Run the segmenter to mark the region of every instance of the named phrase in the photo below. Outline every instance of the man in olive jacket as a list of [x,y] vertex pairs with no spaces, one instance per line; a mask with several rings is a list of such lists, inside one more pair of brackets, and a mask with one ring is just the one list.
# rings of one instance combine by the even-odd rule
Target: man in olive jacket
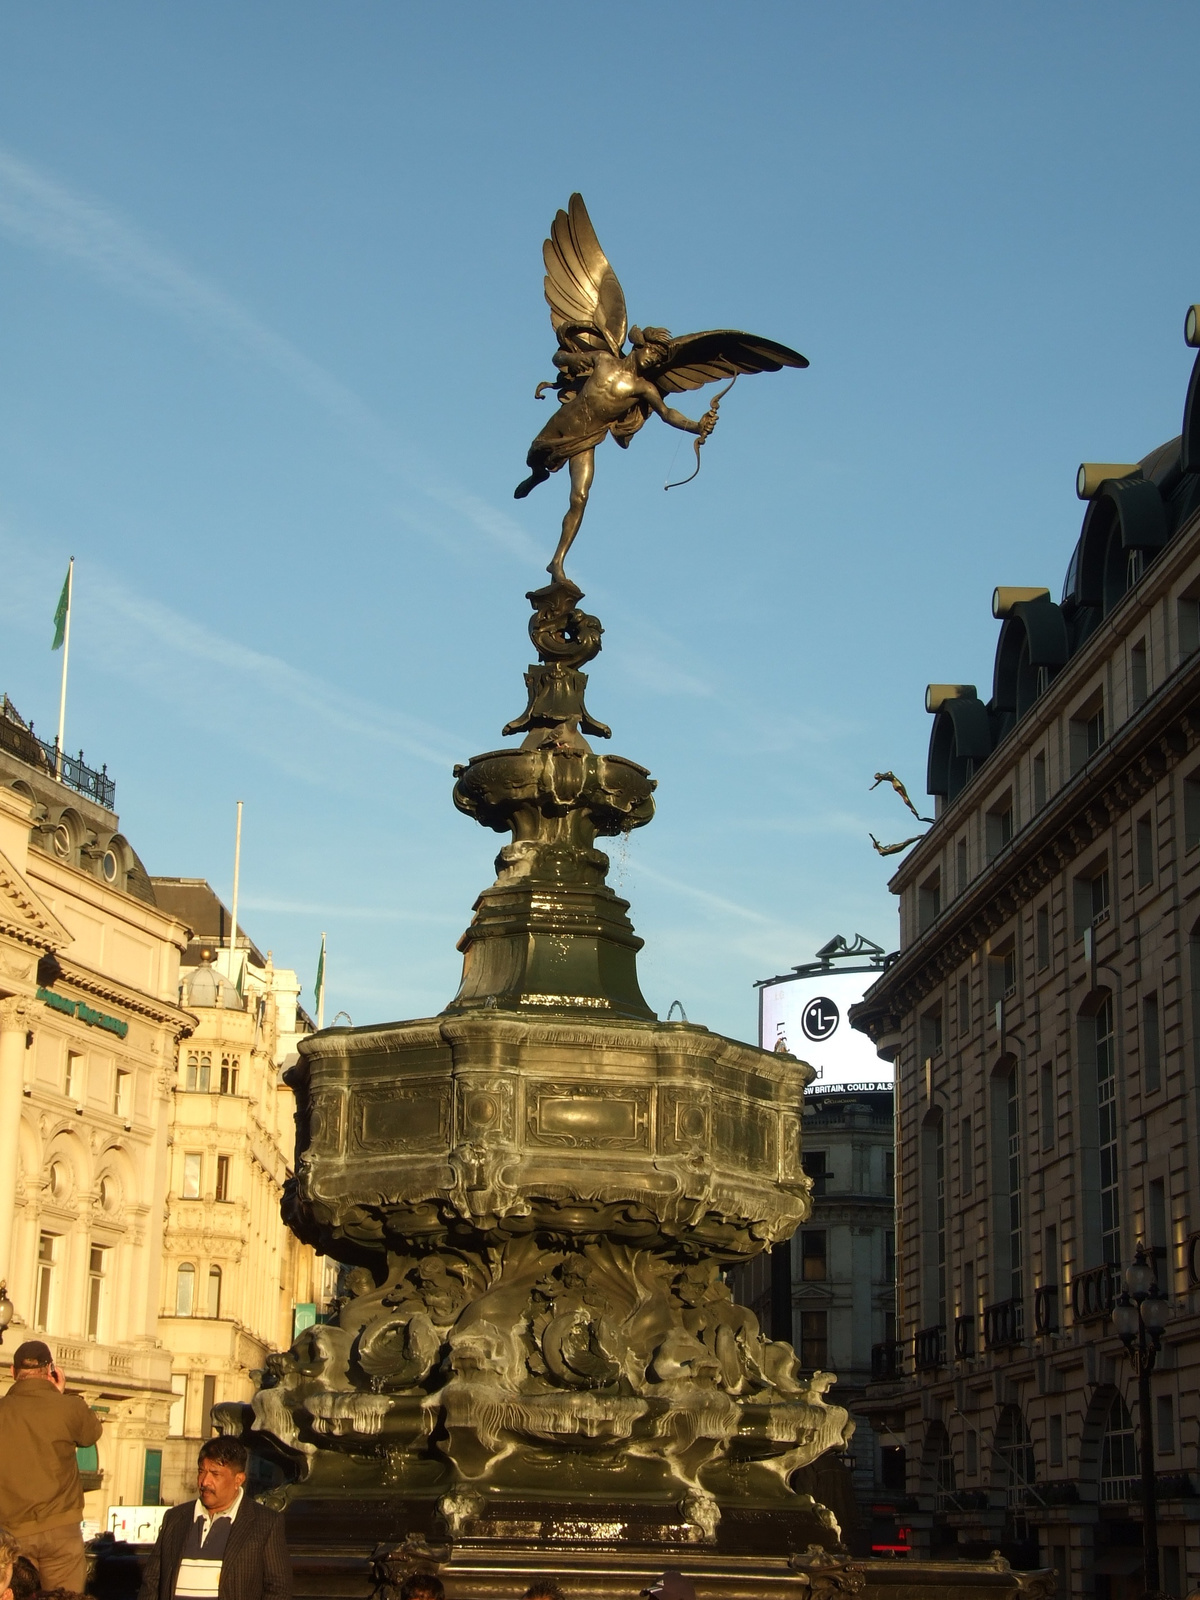
[[18,1538],[23,1552],[37,1564],[43,1591],[61,1587],[82,1592],[87,1571],[82,1537],[83,1491],[75,1454],[77,1448],[97,1444],[103,1425],[78,1393],[64,1393],[64,1380],[46,1343],[34,1339],[19,1346],[13,1358],[13,1385],[0,1401],[0,1521]]
[[159,1538],[144,1568],[139,1600],[292,1600],[292,1574],[282,1515],[257,1504],[244,1490],[248,1460],[247,1448],[233,1437],[221,1436],[205,1441],[199,1452],[196,1499],[171,1508],[164,1518]]

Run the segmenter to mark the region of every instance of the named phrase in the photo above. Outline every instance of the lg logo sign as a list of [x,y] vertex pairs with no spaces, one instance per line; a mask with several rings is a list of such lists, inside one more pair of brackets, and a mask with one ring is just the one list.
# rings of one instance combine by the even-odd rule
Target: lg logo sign
[[808,1002],[801,1015],[801,1027],[806,1038],[814,1042],[822,1042],[829,1039],[839,1026],[840,1014],[837,1005],[828,997],[817,997]]

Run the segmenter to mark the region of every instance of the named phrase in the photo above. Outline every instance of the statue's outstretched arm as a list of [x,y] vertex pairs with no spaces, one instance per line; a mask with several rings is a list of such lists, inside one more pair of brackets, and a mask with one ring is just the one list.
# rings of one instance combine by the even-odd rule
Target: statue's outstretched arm
[[666,404],[658,390],[651,383],[645,383],[643,391],[638,394],[663,421],[676,428],[691,434],[702,434],[708,431],[706,419],[693,420]]

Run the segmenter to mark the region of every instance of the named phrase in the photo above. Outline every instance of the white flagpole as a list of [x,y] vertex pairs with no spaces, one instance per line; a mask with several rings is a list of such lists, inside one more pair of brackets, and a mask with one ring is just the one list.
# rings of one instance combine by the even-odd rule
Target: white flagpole
[[65,733],[65,707],[66,703],[73,577],[74,556],[69,559],[67,582],[67,604],[64,633],[60,703],[56,752],[56,780],[61,780],[63,753],[63,744]]
[[235,973],[238,921],[238,909],[243,802],[238,799],[235,844],[235,852],[231,914],[232,926],[232,934],[230,948],[229,977],[231,982],[238,983]]

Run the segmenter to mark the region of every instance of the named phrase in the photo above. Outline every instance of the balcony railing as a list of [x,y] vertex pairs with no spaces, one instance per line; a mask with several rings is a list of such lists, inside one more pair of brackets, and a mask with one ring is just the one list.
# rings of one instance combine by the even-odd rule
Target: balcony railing
[[1024,1340],[1024,1322],[1023,1299],[1015,1297],[984,1307],[984,1343],[987,1351],[1015,1347]]
[[35,736],[32,725],[26,726],[5,713],[0,715],[0,746],[28,764],[43,770],[77,792],[90,798],[111,812],[115,806],[115,783],[107,774],[106,765],[97,772],[85,763],[82,750],[76,758],[62,752],[60,771],[57,741],[48,743]]
[[[1102,1503],[1117,1504],[1141,1502],[1143,1488],[1140,1473],[1136,1476],[1102,1478],[1100,1484],[1100,1499]],[[1173,1473],[1157,1472],[1155,1478],[1157,1499],[1162,1500],[1192,1499],[1197,1497],[1197,1489],[1189,1473]]]
[[946,1329],[944,1323],[917,1331],[914,1337],[914,1366],[917,1371],[930,1371],[946,1364]]
[[974,1315],[961,1315],[955,1318],[954,1333],[954,1349],[956,1359],[966,1359],[976,1355],[976,1319]]
[[890,1381],[898,1379],[902,1373],[902,1345],[900,1341],[887,1341],[872,1346],[871,1357],[872,1381]]
[[1107,1263],[1076,1275],[1072,1282],[1071,1289],[1073,1319],[1077,1322],[1088,1322],[1108,1317],[1117,1298],[1122,1291],[1121,1269],[1119,1264]]
[[1034,1332],[1039,1336],[1054,1334],[1059,1332],[1058,1298],[1058,1286],[1042,1285],[1035,1290],[1034,1303]]
[[977,1512],[986,1511],[989,1506],[989,1496],[987,1491],[982,1489],[961,1489],[955,1490],[939,1488],[935,1492],[935,1510],[942,1512]]

